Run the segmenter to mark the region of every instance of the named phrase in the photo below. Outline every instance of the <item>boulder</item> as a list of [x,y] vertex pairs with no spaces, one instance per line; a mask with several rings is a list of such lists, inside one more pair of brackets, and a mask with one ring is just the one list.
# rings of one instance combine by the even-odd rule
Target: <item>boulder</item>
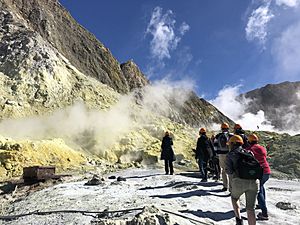
[[296,206],[289,202],[278,202],[277,204],[276,202],[276,207],[281,209],[284,210],[292,210],[296,209]]

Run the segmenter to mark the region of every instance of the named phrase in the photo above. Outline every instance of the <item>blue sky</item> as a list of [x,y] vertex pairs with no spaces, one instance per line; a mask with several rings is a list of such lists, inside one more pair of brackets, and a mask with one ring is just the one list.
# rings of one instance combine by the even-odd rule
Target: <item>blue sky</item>
[[74,1],[68,0],[59,0],[78,22],[91,32],[109,49],[119,62],[124,62],[130,59],[134,60],[140,68],[152,81],[166,78],[174,81],[183,80],[189,80],[195,84],[195,89],[198,94],[208,99],[214,99],[220,90],[227,86],[238,87],[238,92],[243,92],[263,86],[269,83],[276,83],[287,80],[292,81],[300,80],[300,0],[228,0],[224,1],[214,0],[168,0],[126,0],[91,0],[87,1],[81,0]]

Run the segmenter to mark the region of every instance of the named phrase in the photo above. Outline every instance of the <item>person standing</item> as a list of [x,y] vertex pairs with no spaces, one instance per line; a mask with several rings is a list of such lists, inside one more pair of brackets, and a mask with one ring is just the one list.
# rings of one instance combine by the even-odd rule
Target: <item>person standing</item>
[[167,131],[166,131],[162,141],[161,148],[162,149],[161,154],[161,160],[164,160],[165,166],[165,174],[168,175],[170,171],[170,175],[173,175],[174,171],[173,166],[173,161],[175,161],[175,155],[172,147],[173,143],[173,141],[171,137],[170,138],[170,133]]
[[260,165],[263,169],[263,175],[261,179],[260,178],[260,183],[259,192],[257,197],[259,208],[260,208],[262,212],[257,215],[257,219],[260,220],[267,220],[269,219],[268,214],[268,212],[266,204],[266,195],[264,185],[268,180],[270,178],[271,170],[269,165],[267,161],[267,153],[266,149],[262,146],[258,144],[259,139],[258,139],[257,135],[253,134],[248,135],[248,139],[250,143],[250,145],[247,149],[247,150],[252,152],[255,158],[256,158]]
[[211,160],[214,173],[213,179],[217,181],[218,180],[220,179],[220,173],[221,169],[220,167],[219,158],[216,151],[215,144],[214,139],[215,141],[215,137],[213,134],[210,138],[210,144],[212,151],[213,155],[212,153],[212,158]]
[[209,159],[212,157],[212,150],[210,145],[210,141],[206,135],[206,130],[205,128],[201,128],[199,132],[200,137],[199,137],[197,141],[196,154],[196,158],[198,162],[200,172],[202,176],[202,178],[201,182],[207,182],[207,167]]
[[227,143],[232,135],[234,134],[229,133],[229,127],[228,123],[223,123],[221,126],[221,133],[217,134],[215,138],[215,145],[217,149],[217,153],[219,157],[219,162],[221,170],[222,179],[223,185],[222,191],[227,191],[229,186],[229,180],[228,176],[225,171],[226,163],[226,155],[228,154],[229,150]]
[[242,147],[245,149],[249,147],[250,145],[248,141],[248,139],[246,135],[244,130],[243,130],[241,125],[239,124],[235,124],[234,127],[234,134],[238,135],[242,137],[244,143]]
[[232,177],[231,184],[231,197],[232,205],[234,210],[236,221],[236,225],[242,225],[243,221],[240,214],[240,206],[239,202],[241,194],[245,194],[246,198],[246,207],[248,222],[249,225],[256,225],[255,210],[255,204],[258,191],[258,180],[254,178],[248,179],[240,178],[239,173],[239,164],[241,157],[242,152],[246,152],[246,150],[242,148],[243,140],[239,135],[235,135],[230,138],[229,143],[230,152],[228,154],[226,158],[226,173]]

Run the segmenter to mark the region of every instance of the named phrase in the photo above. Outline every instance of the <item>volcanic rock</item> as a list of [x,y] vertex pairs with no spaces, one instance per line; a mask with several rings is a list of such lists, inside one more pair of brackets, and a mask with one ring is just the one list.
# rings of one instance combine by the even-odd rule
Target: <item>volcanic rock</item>
[[278,202],[277,204],[276,202],[276,207],[281,209],[284,210],[292,210],[296,209],[296,206],[291,204],[290,202]]

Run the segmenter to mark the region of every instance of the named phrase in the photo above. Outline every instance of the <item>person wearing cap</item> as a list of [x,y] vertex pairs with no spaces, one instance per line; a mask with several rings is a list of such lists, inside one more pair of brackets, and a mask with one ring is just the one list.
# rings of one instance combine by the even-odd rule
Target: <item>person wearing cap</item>
[[234,135],[229,132],[229,127],[228,123],[222,123],[221,126],[221,132],[215,136],[214,146],[216,147],[217,151],[216,150],[219,159],[219,163],[220,165],[222,178],[223,186],[222,191],[227,191],[229,187],[229,180],[228,176],[225,171],[226,163],[226,155],[228,154],[229,150],[227,143],[231,136],[233,136]]
[[212,157],[212,150],[210,145],[210,141],[208,137],[206,135],[206,130],[205,128],[201,128],[199,131],[199,134],[200,136],[197,141],[196,153],[196,157],[199,167],[199,168],[202,178],[201,182],[207,182],[208,177],[207,174],[207,167],[209,159]]
[[234,134],[238,135],[242,137],[244,143],[242,147],[245,149],[249,147],[250,145],[248,141],[248,139],[245,133],[245,132],[240,124],[235,124],[234,127]]
[[268,214],[268,212],[266,204],[266,195],[264,185],[268,180],[270,178],[271,170],[269,165],[267,161],[267,153],[266,149],[262,146],[258,144],[259,139],[257,135],[253,134],[248,135],[248,139],[250,143],[250,145],[247,150],[251,151],[263,169],[263,175],[261,179],[260,180],[260,185],[259,192],[257,197],[259,208],[260,208],[262,212],[261,212],[257,215],[257,219],[260,220],[267,220],[269,219]]
[[161,154],[161,160],[164,160],[165,166],[165,174],[168,175],[170,171],[170,175],[173,175],[174,171],[173,165],[173,161],[175,161],[175,155],[172,147],[173,143],[173,141],[171,137],[170,138],[170,133],[167,131],[166,131],[162,141],[161,148],[162,149]]
[[238,168],[238,162],[240,158],[240,152],[247,151],[242,148],[243,143],[243,139],[238,135],[234,135],[229,139],[228,144],[231,151],[227,154],[226,161],[226,172],[231,178],[231,198],[232,204],[234,211],[237,225],[242,225],[243,223],[240,212],[240,203],[239,203],[241,195],[245,194],[246,200],[246,207],[248,223],[250,225],[256,225],[255,208],[255,204],[258,191],[258,186],[259,184],[257,179],[243,179],[238,176],[239,172],[237,168]]

